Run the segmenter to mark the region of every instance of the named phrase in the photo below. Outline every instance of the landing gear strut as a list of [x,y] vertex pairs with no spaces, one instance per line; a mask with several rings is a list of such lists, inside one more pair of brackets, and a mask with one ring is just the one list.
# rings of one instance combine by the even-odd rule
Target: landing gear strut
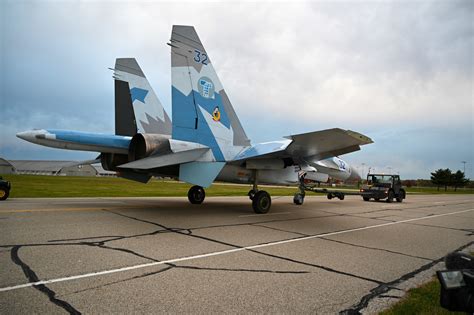
[[252,206],[254,210],[255,213],[260,214],[264,214],[268,212],[271,206],[271,198],[269,194],[265,191],[261,190],[258,190],[258,172],[256,169],[254,172],[254,180],[252,189],[248,192],[248,196],[252,201]]
[[191,204],[200,204],[204,201],[205,197],[205,192],[203,187],[199,186],[194,186],[190,188],[188,192],[188,198]]
[[252,189],[248,192],[249,199],[252,200],[254,199],[255,195],[258,190]]
[[302,205],[304,203],[305,193],[305,185],[304,181],[306,174],[307,173],[303,173],[300,175],[299,173],[298,178],[299,180],[298,191],[294,196],[293,200],[294,204],[298,205]]

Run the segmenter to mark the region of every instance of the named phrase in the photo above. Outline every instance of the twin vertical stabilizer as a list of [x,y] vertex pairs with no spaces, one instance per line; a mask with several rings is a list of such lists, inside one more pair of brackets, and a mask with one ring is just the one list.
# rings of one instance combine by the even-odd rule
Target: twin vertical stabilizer
[[172,139],[201,143],[211,148],[215,161],[222,162],[232,160],[243,147],[249,146],[250,142],[215,71],[208,54],[202,44],[194,28],[190,26],[178,26],[173,26],[170,46],[172,47],[171,57],[172,69]]
[[116,134],[119,135],[133,136],[137,133],[146,133],[171,135],[171,121],[158,98],[135,59],[133,58],[117,58],[114,70],[115,88],[115,118]]

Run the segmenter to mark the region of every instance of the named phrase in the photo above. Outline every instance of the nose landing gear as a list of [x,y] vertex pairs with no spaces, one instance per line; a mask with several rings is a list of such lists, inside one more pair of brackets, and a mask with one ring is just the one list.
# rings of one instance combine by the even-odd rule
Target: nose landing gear
[[299,183],[298,187],[298,191],[294,196],[293,200],[294,204],[298,205],[302,205],[304,203],[305,193],[306,186],[304,182],[306,174],[307,173],[300,173],[302,174],[298,174]]

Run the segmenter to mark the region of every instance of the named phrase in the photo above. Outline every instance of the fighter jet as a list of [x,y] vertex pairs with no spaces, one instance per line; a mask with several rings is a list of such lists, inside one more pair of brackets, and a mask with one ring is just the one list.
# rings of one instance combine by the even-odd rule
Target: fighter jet
[[253,184],[248,194],[255,212],[260,214],[267,213],[271,206],[271,198],[267,191],[259,189],[258,184],[300,185],[293,202],[301,206],[304,200],[303,178],[319,182],[326,182],[329,177],[343,180],[360,178],[356,171],[338,156],[359,150],[361,145],[372,143],[371,139],[357,132],[337,128],[293,135],[280,140],[252,145],[219,79],[209,56],[193,26],[174,25],[172,31],[171,39],[168,44],[171,48],[172,82],[172,121],[168,116],[137,62],[132,58],[118,58],[113,69],[115,82],[115,135],[47,129],[32,130],[18,133],[18,137],[37,144],[57,148],[100,152],[99,158],[105,170],[116,171],[118,176],[145,183],[153,176],[167,176],[195,185],[188,191],[188,199],[193,204],[201,204],[205,198],[205,189],[215,181]]

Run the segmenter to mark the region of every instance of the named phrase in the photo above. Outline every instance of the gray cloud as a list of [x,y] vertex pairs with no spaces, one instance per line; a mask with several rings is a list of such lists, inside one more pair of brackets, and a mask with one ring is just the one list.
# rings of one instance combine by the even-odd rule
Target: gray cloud
[[[13,136],[17,131],[36,127],[113,132],[113,83],[107,67],[112,66],[116,57],[136,57],[166,108],[170,112],[170,65],[169,48],[164,44],[169,40],[172,24],[195,25],[248,133],[254,141],[271,140],[284,135],[333,127],[339,127],[361,131],[374,138],[378,142],[347,158],[355,163],[390,164],[394,168],[398,158],[400,171],[405,170],[409,176],[426,177],[426,169],[440,165],[454,164],[456,158],[474,163],[473,142],[473,81],[474,3],[470,1],[420,2],[359,2],[233,3],[75,2],[71,3],[3,1],[0,5],[2,13],[2,77],[0,107],[2,139],[0,143],[0,155],[15,158],[56,158],[61,151],[41,148],[22,142]],[[396,142],[400,158],[395,157],[389,144],[394,140],[410,139]],[[388,136],[379,137],[381,131],[386,132]]]

